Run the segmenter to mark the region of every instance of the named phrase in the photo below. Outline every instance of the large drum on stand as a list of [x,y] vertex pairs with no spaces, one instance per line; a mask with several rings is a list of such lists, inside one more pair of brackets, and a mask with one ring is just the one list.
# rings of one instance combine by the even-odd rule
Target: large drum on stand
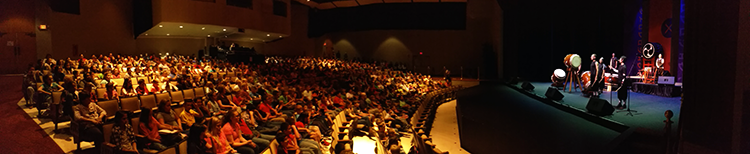
[[581,59],[579,55],[575,54],[568,54],[564,59],[564,64],[569,68],[574,68],[574,69],[579,67],[581,63]]
[[590,71],[585,71],[585,72],[581,74],[582,85],[583,83],[585,87],[583,88],[587,88],[590,87],[591,83],[590,76],[591,78],[591,74]]

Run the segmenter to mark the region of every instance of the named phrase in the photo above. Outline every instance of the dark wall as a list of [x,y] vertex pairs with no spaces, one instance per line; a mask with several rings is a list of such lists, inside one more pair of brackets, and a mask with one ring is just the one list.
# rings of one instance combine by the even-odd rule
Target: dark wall
[[505,36],[506,67],[506,72],[517,69],[514,73],[523,78],[534,81],[548,81],[554,69],[565,67],[563,58],[568,54],[579,54],[582,58],[583,71],[588,70],[589,58],[592,53],[599,55],[605,55],[605,61],[611,58],[611,54],[615,52],[618,56],[622,55],[624,35],[622,31],[625,24],[624,13],[625,0],[614,1],[577,0],[569,1],[537,0],[522,1],[518,0],[499,0],[501,6],[505,12]]
[[434,30],[462,30],[466,28],[466,3],[392,3],[376,4],[346,8],[340,8],[323,10],[311,9],[309,15],[309,37],[317,37],[329,32],[348,31],[375,30],[391,30],[420,29],[425,30],[429,29]]
[[[738,63],[738,61],[747,61],[748,55],[746,50],[738,50],[738,43],[747,46],[747,37],[743,40],[738,40],[738,29],[747,29],[739,26],[738,20],[747,23],[747,13],[740,13],[740,0],[728,0],[719,2],[696,0],[685,0],[685,58],[684,77],[683,81],[686,86],[683,91],[684,95],[681,110],[680,124],[682,129],[682,142],[681,150],[685,153],[699,153],[703,150],[724,153],[748,153],[748,147],[740,148],[740,138],[746,144],[749,136],[740,132],[747,132],[747,127],[742,127],[742,123],[748,124],[748,119],[737,121],[743,117],[747,117],[748,105],[747,101],[741,102],[749,99],[747,93],[742,91],[748,91],[747,63]],[[744,37],[748,31],[744,30]]]

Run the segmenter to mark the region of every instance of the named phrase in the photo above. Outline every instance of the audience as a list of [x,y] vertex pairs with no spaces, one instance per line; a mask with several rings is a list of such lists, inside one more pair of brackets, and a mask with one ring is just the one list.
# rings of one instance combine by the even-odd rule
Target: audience
[[[98,126],[106,113],[94,103],[91,97],[96,86],[106,87],[105,98],[111,100],[127,97],[140,96],[204,87],[206,97],[198,97],[185,103],[180,113],[175,113],[170,99],[158,100],[158,113],[153,113],[150,109],[142,108],[138,133],[143,136],[143,143],[134,144],[127,131],[127,114],[117,112],[115,120],[118,138],[113,137],[112,144],[121,152],[135,152],[143,148],[162,150],[183,140],[186,134],[191,153],[237,153],[250,154],[259,153],[267,147],[276,135],[276,141],[280,143],[283,153],[306,153],[321,154],[325,136],[331,136],[320,131],[330,129],[333,116],[340,112],[356,119],[355,124],[365,124],[364,133],[368,129],[378,127],[381,138],[390,140],[396,134],[393,130],[408,131],[410,115],[414,114],[422,97],[430,91],[447,87],[444,83],[433,81],[431,77],[411,72],[397,71],[383,63],[367,63],[318,58],[292,58],[270,57],[266,59],[267,64],[233,64],[214,59],[201,59],[184,56],[125,56],[97,55],[87,59],[82,56],[77,60],[55,60],[49,57],[39,61],[38,67],[42,70],[52,69],[51,74],[44,75],[44,83],[37,91],[42,102],[50,102],[51,92],[65,90],[69,93],[80,93],[78,99],[66,95],[65,102],[81,102],[74,107],[75,119],[82,123],[82,136],[102,136]],[[27,87],[33,83],[39,73],[32,66],[26,76]],[[119,94],[112,79],[125,78]],[[69,84],[62,87],[51,81],[59,77]],[[68,74],[73,75],[70,79],[60,77]],[[137,86],[130,81],[137,79]]]

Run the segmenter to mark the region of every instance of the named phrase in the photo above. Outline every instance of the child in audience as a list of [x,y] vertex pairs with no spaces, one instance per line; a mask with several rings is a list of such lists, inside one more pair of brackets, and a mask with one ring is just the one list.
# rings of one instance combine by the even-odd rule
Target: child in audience
[[132,128],[130,124],[130,120],[127,112],[120,111],[116,112],[114,120],[116,124],[112,128],[110,140],[110,143],[106,143],[115,149],[116,153],[123,154],[135,154],[139,153],[137,149],[138,149],[136,143],[136,138]]
[[106,90],[104,96],[105,99],[108,100],[119,100],[119,95],[114,86],[114,84],[115,83],[111,82],[106,85]]

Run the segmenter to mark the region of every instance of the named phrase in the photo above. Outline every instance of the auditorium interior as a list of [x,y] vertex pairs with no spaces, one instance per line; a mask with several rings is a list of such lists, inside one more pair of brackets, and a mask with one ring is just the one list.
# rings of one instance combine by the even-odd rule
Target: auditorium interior
[[206,154],[446,154],[545,153],[658,154],[750,154],[750,29],[750,0],[613,0],[286,0],[0,0],[0,133],[0,153],[64,154]]

